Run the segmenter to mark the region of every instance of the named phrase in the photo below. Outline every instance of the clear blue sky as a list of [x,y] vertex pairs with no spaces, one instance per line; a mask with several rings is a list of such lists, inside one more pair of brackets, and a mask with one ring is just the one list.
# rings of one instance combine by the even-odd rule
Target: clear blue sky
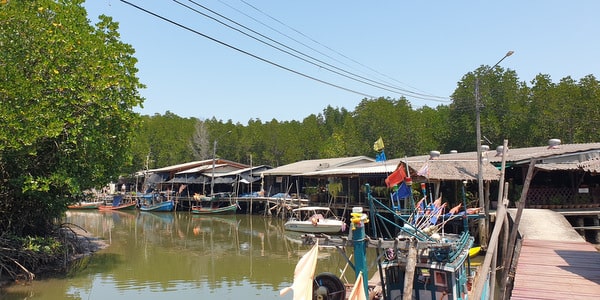
[[[521,80],[529,83],[538,74],[549,74],[554,83],[569,75],[576,81],[589,74],[600,77],[600,1],[593,0],[577,1],[516,1],[347,1],[333,0],[269,1],[237,0],[185,1],[179,2],[303,59],[284,53],[236,31],[174,1],[160,0],[128,0],[129,2],[195,31],[191,32],[147,13],[118,0],[87,0],[88,19],[95,23],[99,14],[109,15],[120,24],[121,39],[135,48],[139,71],[137,75],[147,87],[140,92],[146,99],[141,113],[149,115],[170,111],[182,117],[213,118],[245,124],[251,119],[288,121],[301,120],[311,114],[319,114],[327,105],[352,111],[362,99],[381,96],[398,99],[404,94],[415,108],[449,103],[449,98],[462,76],[482,65],[493,65],[511,49],[516,52],[501,63],[502,67],[515,70]],[[414,93],[442,97],[442,103],[431,97],[414,96]],[[257,35],[230,22],[236,22],[264,36]],[[207,8],[231,20],[212,14]],[[229,45],[250,54],[243,53],[222,44]],[[306,77],[310,77],[329,83],[325,84]]]

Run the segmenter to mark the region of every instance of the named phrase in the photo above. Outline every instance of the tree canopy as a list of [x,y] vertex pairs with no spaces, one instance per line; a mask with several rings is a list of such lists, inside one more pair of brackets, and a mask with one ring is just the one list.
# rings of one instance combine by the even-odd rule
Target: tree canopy
[[131,134],[136,128],[139,116],[132,108],[141,105],[142,99],[138,92],[143,86],[135,75],[137,71],[133,48],[119,40],[118,26],[110,17],[102,16],[94,27],[90,24],[81,0],[4,1],[0,10],[0,65],[0,197],[2,201],[0,205],[0,231],[18,234],[41,234],[50,229],[53,221],[65,211],[67,203],[74,202],[84,189],[102,185],[118,175],[123,166],[130,164]]
[[[449,105],[440,105],[434,108],[426,106],[415,109],[406,98],[392,99],[388,98],[364,99],[351,111],[341,108],[326,107],[317,115],[311,115],[300,121],[268,121],[252,120],[246,125],[217,120],[181,119],[170,121],[188,123],[177,133],[189,140],[199,140],[198,131],[194,131],[192,124],[204,124],[202,136],[211,143],[204,144],[205,153],[212,154],[209,148],[214,140],[218,140],[217,156],[248,164],[252,156],[254,165],[264,164],[276,167],[301,160],[362,155],[376,157],[372,145],[380,136],[384,140],[386,157],[391,158],[428,154],[432,149],[446,153],[452,150],[463,152],[476,150],[475,78],[479,77],[480,82],[482,143],[494,147],[502,144],[507,138],[510,147],[525,147],[545,145],[549,139],[559,138],[565,143],[577,143],[596,142],[600,133],[600,84],[592,74],[576,81],[567,76],[554,84],[548,75],[539,74],[531,82],[531,86],[520,80],[514,70],[506,70],[500,67],[492,69],[483,66],[472,72],[464,75],[453,94]],[[165,125],[157,126],[161,122],[147,120],[143,125],[144,129],[135,136],[136,144],[141,144],[150,137],[154,143],[164,143],[171,151],[171,161],[162,159],[157,155],[153,155],[151,168],[162,167],[173,163],[172,159],[175,155],[178,164],[191,159],[182,155],[193,153],[186,142],[170,143],[165,136],[161,139],[158,134],[145,132],[160,132]],[[171,120],[173,115],[167,112],[164,116],[158,114],[148,118]]]

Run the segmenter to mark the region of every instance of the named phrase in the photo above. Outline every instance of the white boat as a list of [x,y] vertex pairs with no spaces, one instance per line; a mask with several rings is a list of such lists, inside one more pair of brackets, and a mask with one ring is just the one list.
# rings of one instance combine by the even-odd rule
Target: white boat
[[346,229],[346,225],[343,219],[339,217],[337,217],[329,207],[324,207],[311,206],[307,207],[304,207],[293,209],[293,215],[284,225],[285,230],[292,231],[310,233],[341,233]]

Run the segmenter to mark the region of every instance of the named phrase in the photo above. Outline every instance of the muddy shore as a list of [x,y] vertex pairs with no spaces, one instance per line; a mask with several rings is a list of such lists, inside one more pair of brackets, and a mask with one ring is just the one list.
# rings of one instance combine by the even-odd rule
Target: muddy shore
[[[63,228],[61,234],[62,235],[67,237],[67,239],[72,239],[76,243],[78,251],[70,255],[69,259],[69,263],[87,256],[89,256],[98,251],[106,248],[110,245],[104,240],[94,236],[82,228],[75,226],[68,228]],[[14,284],[24,284],[18,280],[14,280],[11,278],[0,278],[0,288],[2,288]],[[49,275],[44,273],[34,275]]]

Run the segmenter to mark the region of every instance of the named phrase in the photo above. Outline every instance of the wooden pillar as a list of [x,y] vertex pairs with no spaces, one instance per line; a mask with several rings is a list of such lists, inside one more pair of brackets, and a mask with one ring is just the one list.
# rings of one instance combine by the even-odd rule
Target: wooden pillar
[[[596,227],[600,226],[600,215],[596,215],[598,216],[593,217],[592,223],[593,221],[593,226]],[[592,242],[596,244],[600,243],[600,230],[595,230],[595,240],[593,241]]]

